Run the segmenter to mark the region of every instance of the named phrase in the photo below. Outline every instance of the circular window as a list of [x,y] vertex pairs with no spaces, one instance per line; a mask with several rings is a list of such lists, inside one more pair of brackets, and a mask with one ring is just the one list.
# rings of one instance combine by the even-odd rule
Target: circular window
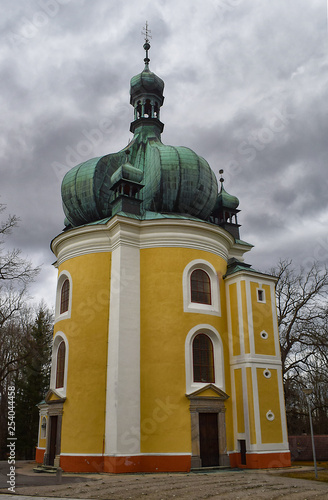
[[264,340],[268,339],[268,333],[266,331],[262,331],[260,334],[262,339],[266,339]]
[[269,378],[271,377],[271,373],[270,370],[266,369],[263,371],[263,376],[264,374],[265,378]]
[[266,413],[266,417],[269,421],[273,421],[275,417],[273,412],[270,410]]

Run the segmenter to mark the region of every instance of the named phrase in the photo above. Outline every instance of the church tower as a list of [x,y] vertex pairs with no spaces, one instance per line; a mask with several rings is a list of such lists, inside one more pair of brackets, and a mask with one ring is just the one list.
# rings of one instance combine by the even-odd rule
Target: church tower
[[134,136],[129,145],[118,152],[91,159],[72,168],[62,181],[62,198],[65,215],[65,230],[51,241],[58,273],[52,370],[49,393],[40,405],[40,430],[36,459],[45,464],[60,466],[64,471],[85,472],[99,471],[120,472],[188,471],[192,468],[221,465],[253,468],[286,466],[290,464],[286,425],[275,301],[275,278],[258,272],[244,262],[244,254],[253,247],[240,239],[237,217],[239,200],[225,191],[222,177],[220,191],[216,177],[206,160],[188,148],[163,145],[161,136],[164,126],[160,119],[160,111],[164,101],[164,82],[149,69],[149,32],[146,25],[144,70],[131,79],[130,100],[134,112],[130,130]]

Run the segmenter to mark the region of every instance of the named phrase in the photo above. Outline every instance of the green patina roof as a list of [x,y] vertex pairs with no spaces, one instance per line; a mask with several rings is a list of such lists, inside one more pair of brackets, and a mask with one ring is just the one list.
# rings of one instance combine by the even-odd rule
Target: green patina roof
[[[168,215],[208,220],[218,203],[222,203],[226,206],[236,208],[239,203],[237,198],[228,194],[222,186],[219,195],[217,179],[206,160],[188,148],[164,145],[161,141],[162,124],[159,119],[159,108],[163,102],[164,81],[149,70],[148,50],[150,46],[147,41],[144,47],[146,51],[145,68],[142,72],[131,79],[131,103],[134,107],[134,119],[130,129],[134,134],[132,141],[119,152],[91,159],[76,166],[65,175],[62,184],[62,198],[65,215],[65,226],[74,227],[109,219],[112,215],[112,208],[115,197],[123,181],[142,184],[142,190],[138,192],[140,203],[138,207],[142,216],[151,212],[154,216]],[[127,151],[129,156],[127,161]]]
[[146,93],[154,94],[161,98],[161,102],[163,99],[164,81],[154,73],[150,71],[147,65],[146,65],[145,69],[139,74],[131,78],[130,84],[131,104],[132,104],[133,99]]
[[188,214],[205,220],[210,214],[214,207],[217,197],[217,181],[215,175],[206,161],[189,148],[168,146],[162,144],[158,131],[152,122],[147,123],[147,119],[143,119],[141,125],[136,127],[134,138],[129,145],[131,167],[124,166],[126,148],[119,152],[90,160],[75,167],[65,175],[62,185],[62,196],[64,212],[70,224],[76,226],[111,216],[111,208],[110,204],[114,195],[111,189],[112,185],[123,175],[131,175],[136,182],[140,182],[141,178],[144,185],[142,196],[142,210],[147,211]]
[[221,183],[221,188],[218,197],[217,201],[216,208],[220,208],[222,207],[230,209],[236,209],[239,205],[239,201],[237,197],[229,194],[224,188],[223,185],[223,180]]

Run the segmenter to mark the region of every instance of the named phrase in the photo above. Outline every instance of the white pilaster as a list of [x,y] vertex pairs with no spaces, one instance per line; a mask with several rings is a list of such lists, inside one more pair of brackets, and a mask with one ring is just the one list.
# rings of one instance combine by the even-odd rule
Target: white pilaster
[[125,454],[130,455],[140,452],[140,254],[138,240],[138,228],[124,232],[124,227],[118,224],[111,233],[111,242],[113,246],[111,272],[109,324],[106,406],[105,455]]

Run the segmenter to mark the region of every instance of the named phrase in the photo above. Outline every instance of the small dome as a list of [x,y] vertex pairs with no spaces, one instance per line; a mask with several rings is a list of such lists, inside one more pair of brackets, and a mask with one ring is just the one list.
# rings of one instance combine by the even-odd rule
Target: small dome
[[164,81],[154,73],[150,71],[148,65],[146,65],[145,69],[139,74],[131,78],[130,86],[131,104],[137,98],[142,95],[149,94],[154,94],[161,99],[161,103],[163,99]]
[[223,181],[221,184],[221,188],[220,193],[219,193],[217,198],[216,209],[223,207],[230,209],[234,209],[235,211],[239,205],[239,201],[237,197],[229,194],[230,193],[227,193],[223,186]]

